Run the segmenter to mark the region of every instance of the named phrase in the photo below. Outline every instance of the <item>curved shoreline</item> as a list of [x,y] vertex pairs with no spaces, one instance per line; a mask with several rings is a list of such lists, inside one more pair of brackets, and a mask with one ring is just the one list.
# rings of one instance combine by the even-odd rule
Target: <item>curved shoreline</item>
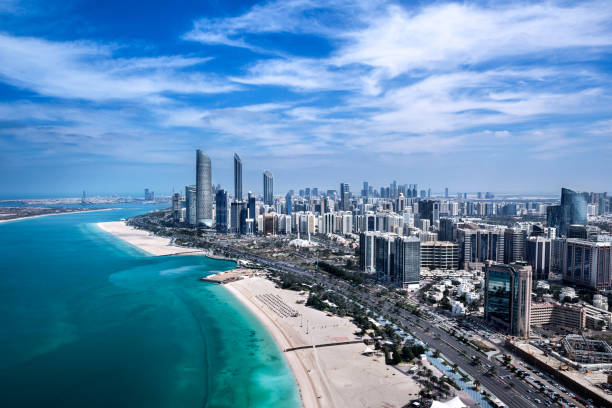
[[87,213],[103,211],[107,211],[114,210],[114,208],[103,208],[101,209],[97,209],[78,211],[73,211],[57,213],[52,213],[35,215],[31,216],[14,218],[10,219],[0,219],[0,224],[32,219],[50,216],[68,215],[71,214]]
[[310,408],[321,407],[321,405],[315,391],[315,387],[307,368],[297,354],[293,352],[286,353],[284,350],[292,346],[291,342],[283,331],[265,311],[257,306],[249,297],[238,288],[229,283],[229,284],[222,285],[245,307],[258,319],[272,337],[279,348],[279,352],[282,353],[285,360],[289,366],[297,384],[303,408]]

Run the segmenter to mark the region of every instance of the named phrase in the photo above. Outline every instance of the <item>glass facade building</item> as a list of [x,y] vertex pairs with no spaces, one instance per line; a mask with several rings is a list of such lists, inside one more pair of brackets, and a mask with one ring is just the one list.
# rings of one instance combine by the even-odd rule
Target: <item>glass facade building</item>
[[561,204],[556,206],[551,206],[547,208],[547,220],[548,226],[557,228],[557,236],[567,236],[568,232],[569,226],[573,224],[583,225],[587,225],[587,203],[585,197],[581,194],[566,188],[562,188],[561,195]]
[[508,334],[519,337],[529,338],[532,278],[531,266],[524,263],[515,263],[508,265],[489,262],[486,267],[485,278],[485,319],[490,322],[505,329]]

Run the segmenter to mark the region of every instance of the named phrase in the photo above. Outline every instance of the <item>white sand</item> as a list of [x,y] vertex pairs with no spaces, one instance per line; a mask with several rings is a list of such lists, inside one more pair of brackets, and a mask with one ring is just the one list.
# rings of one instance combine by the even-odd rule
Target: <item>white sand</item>
[[104,222],[95,224],[101,229],[125,241],[126,242],[139,248],[154,256],[161,256],[185,254],[200,254],[203,252],[196,249],[182,247],[171,244],[171,239],[157,236],[147,231],[139,230],[128,225],[123,221],[114,221],[112,222]]
[[[384,355],[367,357],[361,354],[365,348],[364,343],[353,344],[311,348],[283,353],[292,370],[298,384],[304,407],[401,407],[413,399],[418,397],[419,387],[412,379],[393,368],[384,364]],[[256,315],[272,335],[281,349],[307,345],[342,342],[359,339],[353,334],[358,328],[347,318],[328,316],[323,312],[295,303],[299,299],[306,299],[306,295],[301,295],[297,292],[275,288],[273,282],[260,277],[252,277],[224,285]],[[282,316],[274,311],[279,308],[268,301],[263,301],[261,295],[274,295],[279,297],[285,305],[299,313],[298,317]]]

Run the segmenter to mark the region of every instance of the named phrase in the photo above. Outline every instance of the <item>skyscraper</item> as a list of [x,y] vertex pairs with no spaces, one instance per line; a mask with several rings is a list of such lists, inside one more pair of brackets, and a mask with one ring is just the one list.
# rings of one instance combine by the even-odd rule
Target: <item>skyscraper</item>
[[548,226],[557,228],[557,236],[567,236],[569,227],[570,225],[574,224],[587,225],[587,204],[584,196],[572,190],[566,188],[562,188],[561,195],[561,205],[549,206],[547,209],[547,220]]
[[242,162],[239,156],[235,152],[234,157],[234,200],[241,201],[242,199]]
[[551,250],[552,240],[549,238],[537,236],[533,237],[529,237],[526,242],[526,258],[532,268],[533,279],[538,280],[547,279],[550,271]]
[[292,196],[291,191],[287,193],[285,197],[285,203],[286,201],[285,207],[286,211],[285,211],[287,215],[291,215],[292,213]]
[[445,198],[448,198],[449,196],[448,187],[445,187]]
[[185,186],[186,210],[186,214],[185,221],[188,225],[192,226],[196,225],[196,185]]
[[263,174],[264,201],[264,204],[269,205],[273,205],[273,175],[271,171],[265,170]]
[[228,200],[227,193],[222,189],[217,191],[215,200],[216,202],[216,228],[217,232],[227,233],[228,229],[228,212],[227,208]]
[[341,202],[340,206],[343,211],[348,211],[349,209],[349,185],[346,183],[340,183],[340,198]]
[[410,285],[418,284],[420,279],[420,268],[421,264],[420,249],[420,242],[419,238],[413,237],[406,237],[400,236],[395,239],[394,244],[393,262],[395,263],[394,272],[394,283],[400,287],[406,287]]
[[508,265],[489,262],[486,267],[485,276],[485,316],[486,320],[504,328],[509,335],[525,338],[529,338],[531,303],[532,273],[531,266],[524,263],[516,263]]
[[209,157],[205,153],[198,149],[196,152],[196,224],[208,227],[212,227],[212,194],[211,171],[211,162]]

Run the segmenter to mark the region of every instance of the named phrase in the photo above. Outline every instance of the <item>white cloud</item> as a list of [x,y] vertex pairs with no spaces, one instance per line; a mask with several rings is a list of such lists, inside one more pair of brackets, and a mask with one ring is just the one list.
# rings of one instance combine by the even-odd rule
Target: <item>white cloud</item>
[[98,101],[112,99],[134,99],[151,96],[166,92],[198,94],[226,92],[236,89],[236,85],[231,84],[221,79],[195,72],[180,72],[181,68],[192,67],[205,63],[209,59],[179,56],[165,56],[154,58],[113,58],[114,49],[109,46],[86,42],[53,42],[41,39],[0,34],[0,76],[3,81],[48,96],[63,98],[75,98]]

